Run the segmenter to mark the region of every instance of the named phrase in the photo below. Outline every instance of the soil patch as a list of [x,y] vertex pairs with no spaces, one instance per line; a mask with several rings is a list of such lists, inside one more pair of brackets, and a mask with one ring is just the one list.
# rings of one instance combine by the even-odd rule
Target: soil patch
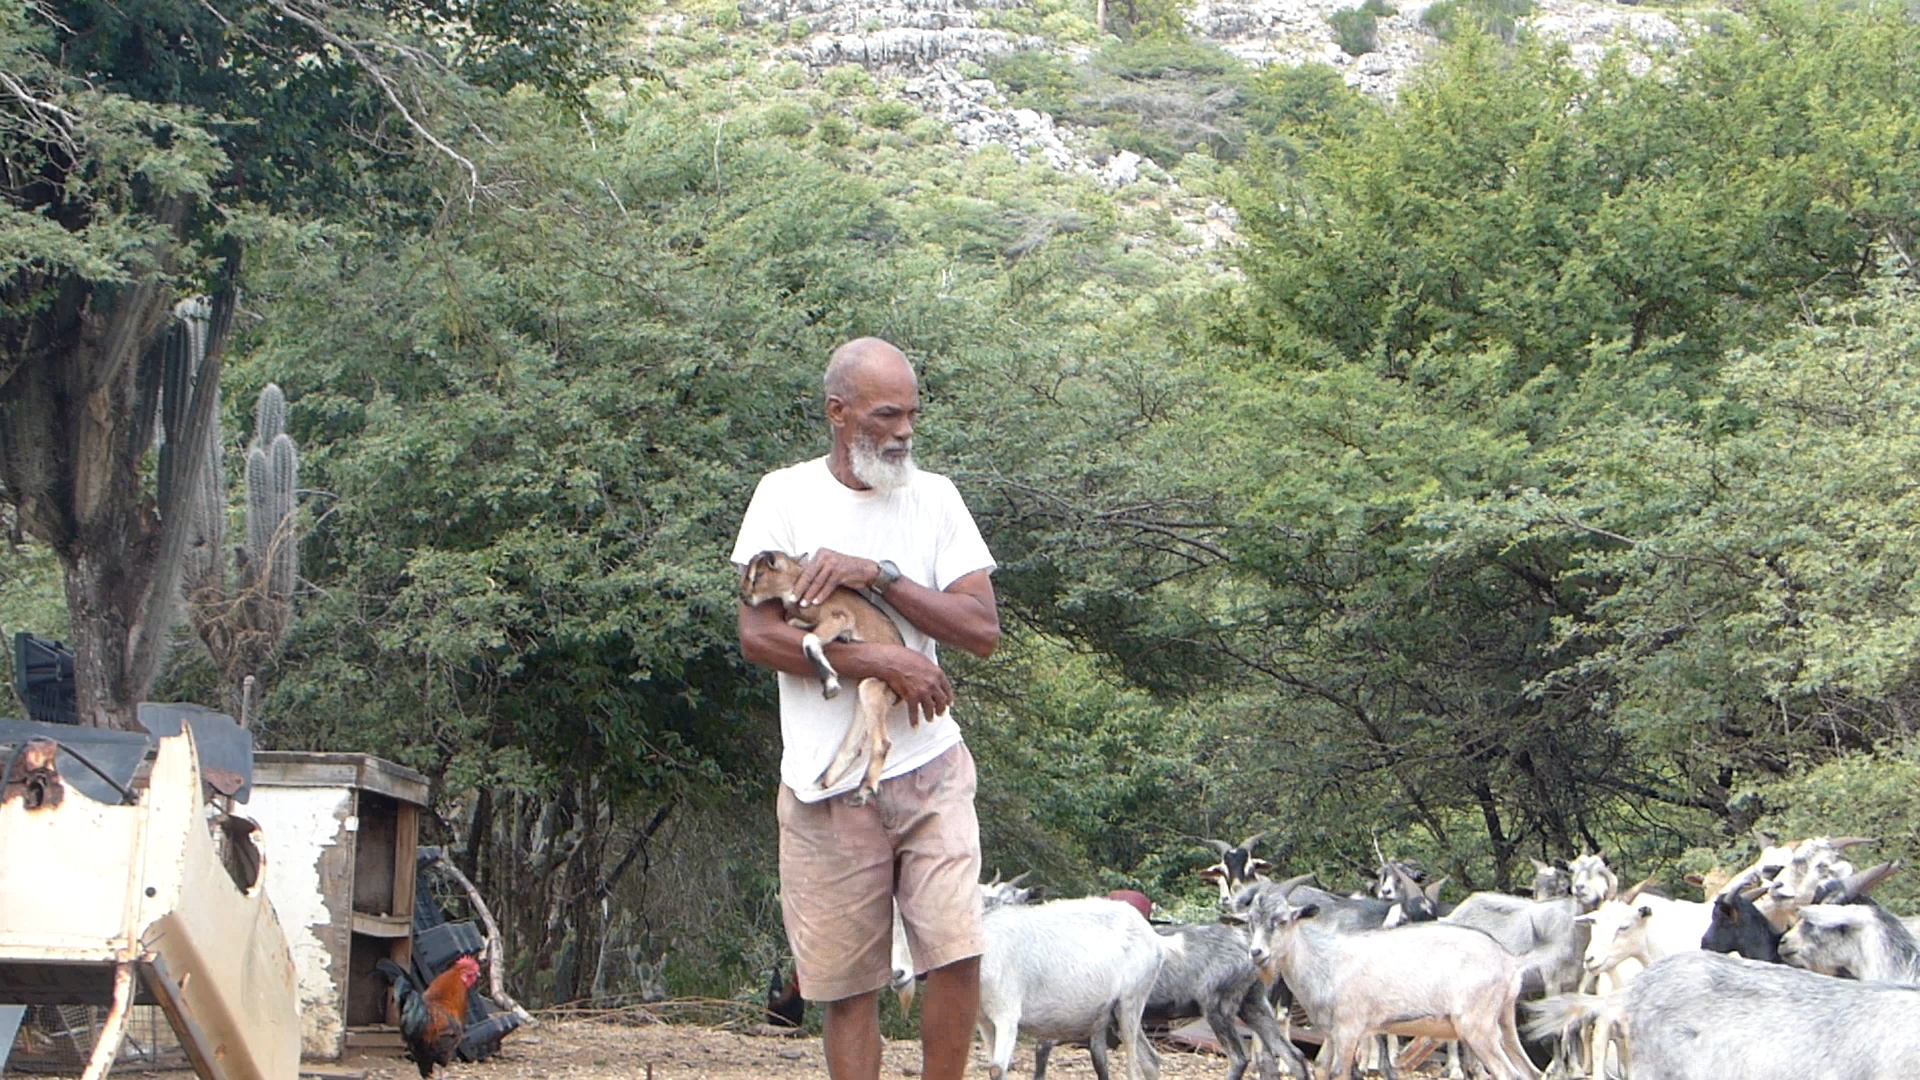
[[[762,1035],[684,1024],[551,1019],[507,1037],[498,1056],[485,1062],[457,1065],[435,1073],[450,1080],[710,1080],[828,1080],[819,1037]],[[364,1070],[367,1080],[417,1080],[417,1071],[399,1050],[358,1050],[326,1072]],[[1163,1049],[1161,1075],[1172,1080],[1224,1077],[1227,1063],[1223,1056]],[[886,1045],[881,1076],[885,1078],[920,1076],[920,1049],[916,1042],[896,1041]],[[1057,1047],[1049,1059],[1048,1076],[1083,1080],[1094,1076],[1086,1050]],[[1014,1060],[1013,1076],[1032,1075],[1032,1044],[1023,1040]],[[970,1075],[985,1076],[986,1060],[976,1041]]]

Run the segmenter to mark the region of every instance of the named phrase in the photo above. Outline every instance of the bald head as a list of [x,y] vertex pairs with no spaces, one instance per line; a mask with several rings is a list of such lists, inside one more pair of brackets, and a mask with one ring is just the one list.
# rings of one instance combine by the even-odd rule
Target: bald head
[[859,396],[863,386],[875,376],[897,377],[903,371],[912,379],[911,367],[902,352],[891,344],[877,337],[862,337],[845,343],[832,353],[823,378],[824,396],[851,402]]
[[832,430],[833,445],[828,466],[848,488],[896,490],[912,481],[912,433],[920,408],[917,379],[902,352],[882,339],[868,337],[848,342],[833,353],[823,379],[826,417]]

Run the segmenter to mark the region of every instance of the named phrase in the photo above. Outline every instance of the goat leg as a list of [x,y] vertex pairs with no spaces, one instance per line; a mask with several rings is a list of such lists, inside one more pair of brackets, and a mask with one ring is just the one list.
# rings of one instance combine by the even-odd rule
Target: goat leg
[[876,789],[879,772],[884,768],[885,753],[891,748],[886,730],[888,713],[896,699],[884,680],[869,678],[861,681],[857,689],[858,700],[853,720],[834,757],[815,782],[820,790],[830,788],[845,778],[864,752],[869,752],[874,759],[869,762],[868,777],[857,794],[855,805],[860,803]]
[[855,796],[855,805],[859,805],[875,795],[891,749],[887,718],[894,704],[899,700],[882,679],[868,679],[862,681],[857,691],[860,698],[859,711],[870,713],[872,718],[868,725],[868,763],[863,781]]
[[823,685],[822,693],[824,698],[831,699],[839,694],[841,687],[836,671],[827,659],[824,652],[824,642],[818,634],[810,632],[802,639],[802,649]]

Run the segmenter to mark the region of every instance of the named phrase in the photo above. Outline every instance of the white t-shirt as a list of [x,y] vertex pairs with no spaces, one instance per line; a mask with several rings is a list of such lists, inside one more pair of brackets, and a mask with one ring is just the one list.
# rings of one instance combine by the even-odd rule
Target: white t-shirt
[[[994,561],[957,489],[948,478],[919,469],[906,488],[887,493],[850,489],[833,477],[824,457],[771,472],[762,478],[743,518],[731,561],[742,567],[761,551],[775,550],[806,557],[824,548],[855,557],[894,561],[903,577],[940,592],[968,573],[994,568]],[[855,789],[865,770],[858,770],[836,787],[822,791],[813,785],[850,728],[858,696],[849,684],[836,699],[824,699],[818,678],[778,672],[783,748],[781,779],[804,802],[814,802]],[[951,718],[909,726],[904,703],[889,714],[890,751],[882,779],[910,773],[961,741],[958,724]],[[936,642],[881,603],[899,627],[906,645],[937,661]]]

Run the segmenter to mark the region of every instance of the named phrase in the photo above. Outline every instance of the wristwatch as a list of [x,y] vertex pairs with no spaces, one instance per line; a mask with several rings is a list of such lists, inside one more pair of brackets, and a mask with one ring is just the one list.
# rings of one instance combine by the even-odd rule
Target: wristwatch
[[890,560],[877,560],[878,573],[870,587],[875,594],[882,595],[901,577],[901,572],[895,563]]

